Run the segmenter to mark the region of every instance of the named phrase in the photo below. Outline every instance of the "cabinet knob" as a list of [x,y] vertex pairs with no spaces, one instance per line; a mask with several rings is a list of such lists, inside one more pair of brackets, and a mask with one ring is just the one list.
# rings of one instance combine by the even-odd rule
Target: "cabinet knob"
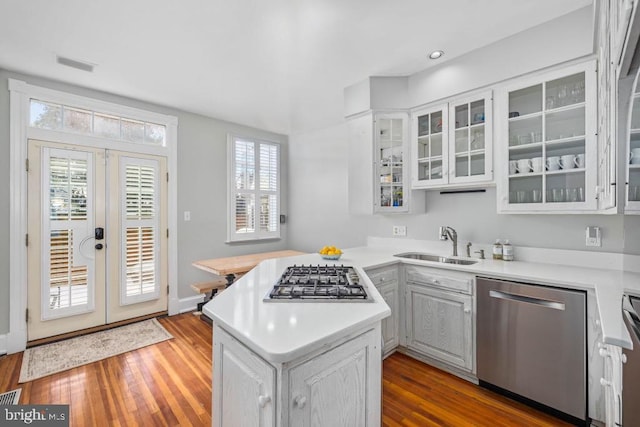
[[259,406],[262,408],[264,408],[270,401],[271,403],[271,398],[270,396],[260,395],[258,399]]
[[600,326],[601,323],[599,319],[596,319],[595,322],[596,326]]
[[306,397],[301,395],[302,396],[298,396],[294,399],[294,403],[298,408],[302,408],[305,406],[306,402]]
[[627,362],[627,358],[626,354],[622,353],[624,354],[621,354],[621,362],[624,364],[628,363]]
[[599,351],[600,356],[604,358],[608,356],[608,350],[607,352],[606,348],[600,348]]
[[607,380],[606,380],[603,378],[600,379],[600,384],[605,387],[607,387],[611,386],[611,382]]
[[464,313],[468,314],[472,312],[470,311],[472,311],[470,307],[466,307],[465,309],[464,307]]

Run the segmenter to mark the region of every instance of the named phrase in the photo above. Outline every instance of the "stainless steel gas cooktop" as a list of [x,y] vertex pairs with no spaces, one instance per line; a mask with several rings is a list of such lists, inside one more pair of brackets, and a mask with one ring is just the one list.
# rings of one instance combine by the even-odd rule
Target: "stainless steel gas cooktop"
[[366,302],[370,301],[364,286],[360,282],[360,278],[353,267],[341,265],[294,265],[287,268],[263,301],[268,302]]

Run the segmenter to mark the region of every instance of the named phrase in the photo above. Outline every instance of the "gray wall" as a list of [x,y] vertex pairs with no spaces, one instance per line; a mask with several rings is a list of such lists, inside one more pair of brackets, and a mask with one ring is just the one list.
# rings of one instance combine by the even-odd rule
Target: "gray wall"
[[[287,213],[287,161],[288,141],[285,135],[275,134],[169,108],[39,78],[0,70],[0,183],[0,200],[9,200],[9,92],[7,88],[7,78],[13,78],[49,88],[166,114],[177,116],[179,121],[178,130],[178,273],[179,299],[195,295],[188,285],[192,282],[206,280],[211,276],[192,267],[191,263],[195,260],[282,249],[287,248],[287,225],[283,227],[283,236],[281,240],[258,243],[226,244],[226,161],[227,131],[282,143],[282,186],[283,190],[282,211]],[[0,334],[8,333],[9,317],[9,205],[3,202],[0,206]],[[191,222],[183,222],[183,214],[186,210],[191,211]]]

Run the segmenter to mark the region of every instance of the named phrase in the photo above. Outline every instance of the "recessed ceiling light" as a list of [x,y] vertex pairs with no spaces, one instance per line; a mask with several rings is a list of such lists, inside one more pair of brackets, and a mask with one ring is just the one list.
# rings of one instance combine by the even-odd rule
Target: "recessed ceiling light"
[[444,52],[440,50],[435,50],[437,51],[434,51],[429,54],[429,58],[432,59],[437,59],[444,55]]

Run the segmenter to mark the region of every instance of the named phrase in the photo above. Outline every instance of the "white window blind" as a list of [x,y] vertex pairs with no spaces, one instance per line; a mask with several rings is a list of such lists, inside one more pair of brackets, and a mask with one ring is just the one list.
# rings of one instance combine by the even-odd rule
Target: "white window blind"
[[122,244],[121,253],[123,265],[120,292],[121,305],[131,304],[158,298],[160,281],[159,268],[159,219],[158,214],[159,180],[158,163],[154,160],[121,157],[122,201],[123,205],[122,216]]
[[229,168],[231,172],[229,178],[229,210],[228,241],[234,241],[279,238],[280,234],[279,220],[280,210],[279,152],[280,146],[275,143],[237,137],[229,137]]

